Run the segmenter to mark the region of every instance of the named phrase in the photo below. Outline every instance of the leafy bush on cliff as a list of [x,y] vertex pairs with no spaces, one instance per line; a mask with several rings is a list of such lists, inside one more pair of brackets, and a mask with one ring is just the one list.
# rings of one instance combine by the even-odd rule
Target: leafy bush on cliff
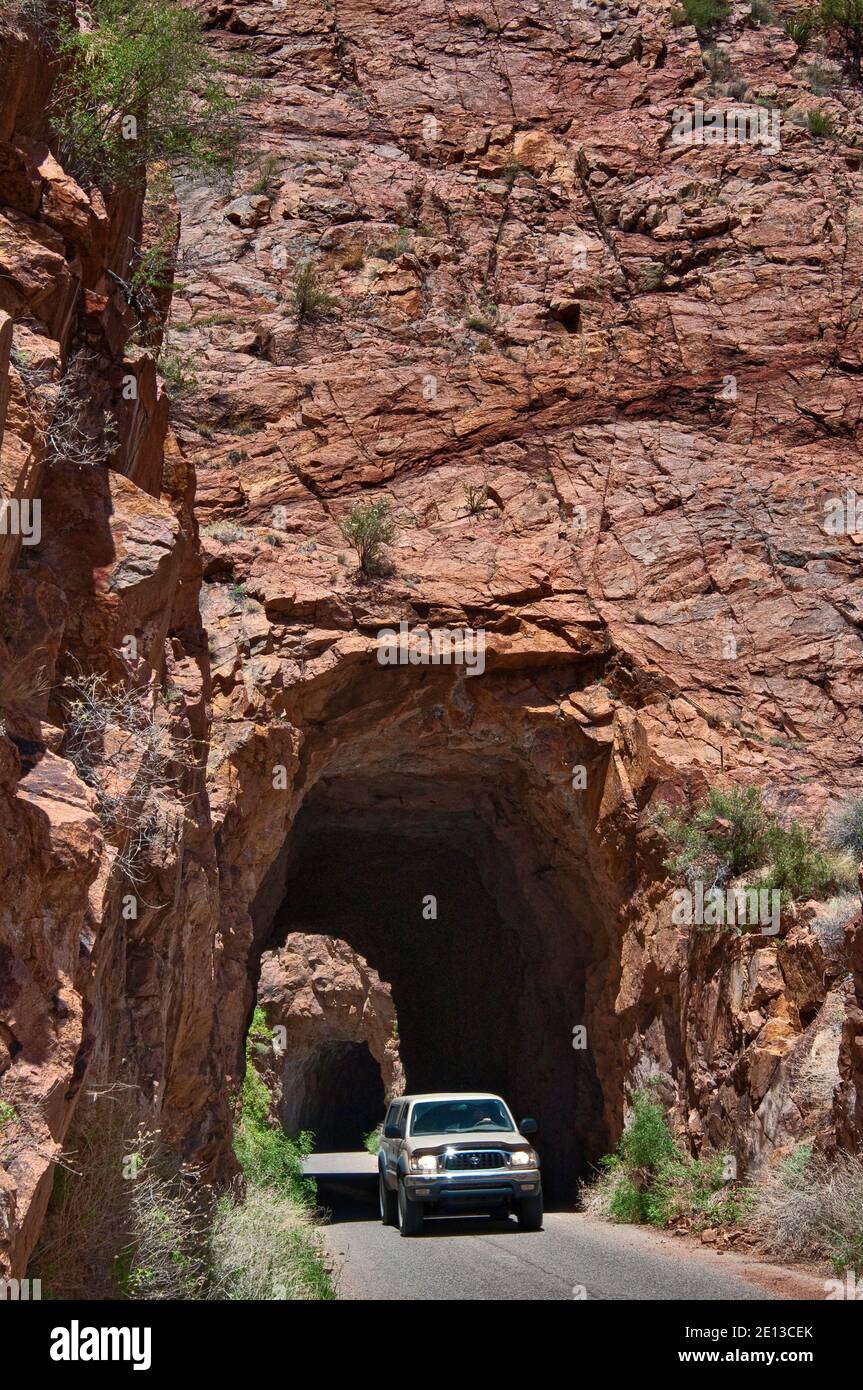
[[379,574],[384,568],[383,548],[393,540],[396,532],[396,524],[392,517],[389,503],[385,500],[368,503],[357,502],[346,517],[339,522],[341,532],[356,551],[361,571],[367,575]]
[[737,1223],[747,1206],[746,1195],[726,1178],[727,1155],[718,1153],[695,1159],[681,1150],[673,1137],[662,1105],[648,1088],[635,1094],[629,1120],[615,1151],[601,1161],[602,1175],[587,1197],[588,1209],[615,1222],[646,1224],[663,1227],[682,1219],[697,1227]]
[[664,863],[671,874],[692,886],[697,882],[721,887],[753,871],[762,870],[750,885],[762,889],[779,889],[784,902],[826,897],[831,891],[844,891],[854,886],[855,868],[848,855],[823,846],[811,829],[792,821],[787,827],[766,806],[759,788],[735,788],[728,790],[711,788],[705,801],[687,816],[660,806],[650,819],[668,840],[672,851]]
[[833,813],[828,822],[828,843],[836,849],[851,854],[856,861],[863,861],[863,794],[851,797]]
[[651,819],[671,843],[674,851],[665,862],[669,871],[691,883],[695,881],[723,884],[729,879],[763,863],[767,852],[766,813],[761,792],[756,788],[733,788],[727,791],[711,787],[705,802],[689,815],[677,815],[669,808],[660,806]]
[[294,278],[293,287],[294,303],[298,318],[302,321],[318,317],[335,307],[337,302],[334,296],[325,291],[318,282],[315,268],[310,260],[305,260],[300,263]]
[[817,16],[812,9],[800,9],[784,19],[783,26],[785,33],[797,46],[801,52],[806,51],[816,29]]
[[52,124],[59,141],[62,162],[83,178],[119,183],[137,180],[149,162],[161,159],[174,168],[204,172],[231,170],[237,160],[242,131],[234,107],[206,43],[197,11],[174,0],[91,0],[92,27],[80,28],[66,20],[60,23],[57,39],[58,78],[51,109]]
[[824,32],[841,40],[855,76],[859,79],[861,75],[861,61],[863,61],[863,0],[821,0],[818,16]]
[[700,32],[710,29],[728,17],[730,10],[730,6],[726,0],[682,0],[681,6],[672,13],[676,24],[687,23],[691,24]]

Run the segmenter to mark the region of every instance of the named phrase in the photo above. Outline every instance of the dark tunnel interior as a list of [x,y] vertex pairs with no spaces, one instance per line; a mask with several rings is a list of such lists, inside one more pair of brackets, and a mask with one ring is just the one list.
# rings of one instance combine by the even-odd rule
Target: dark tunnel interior
[[[572,1050],[572,1029],[585,1018],[585,973],[590,960],[590,933],[574,919],[571,902],[555,901],[550,875],[535,857],[517,802],[505,804],[451,786],[419,783],[397,790],[336,778],[308,795],[292,831],[282,902],[262,949],[273,949],[295,932],[330,935],[346,941],[392,986],[408,1092],[485,1089],[505,1096],[517,1118],[535,1116],[547,1188],[561,1197],[574,1195],[578,1180],[604,1149],[602,1095],[589,1053]],[[321,1147],[337,1147],[383,1118],[383,1095],[370,1121],[370,1067],[348,1052],[332,1052],[308,1076],[303,1112]],[[541,879],[542,893],[523,886]]]
[[302,1098],[297,1116],[298,1128],[314,1133],[316,1151],[352,1151],[362,1148],[365,1136],[379,1123],[385,1107],[385,1095],[380,1069],[365,1042],[325,1041],[302,1061],[302,1077],[297,1079],[297,1090]]

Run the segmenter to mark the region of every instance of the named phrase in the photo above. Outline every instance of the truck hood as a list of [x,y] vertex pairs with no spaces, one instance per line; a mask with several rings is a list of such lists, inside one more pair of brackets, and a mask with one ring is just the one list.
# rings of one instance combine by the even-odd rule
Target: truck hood
[[507,1131],[496,1134],[484,1129],[457,1133],[444,1133],[408,1136],[404,1144],[409,1151],[438,1152],[447,1148],[464,1149],[494,1148],[508,1150],[519,1148],[532,1147],[529,1141],[517,1132]]

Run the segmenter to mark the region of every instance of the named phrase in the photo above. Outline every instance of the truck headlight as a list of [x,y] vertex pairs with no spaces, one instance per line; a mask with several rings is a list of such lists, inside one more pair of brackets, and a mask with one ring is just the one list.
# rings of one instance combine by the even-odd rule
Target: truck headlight
[[510,1158],[511,1166],[516,1167],[536,1167],[538,1162],[537,1155],[533,1149],[520,1150],[512,1151]]
[[411,1156],[408,1161],[409,1171],[427,1176],[438,1172],[438,1156],[431,1154],[426,1154],[417,1156]]

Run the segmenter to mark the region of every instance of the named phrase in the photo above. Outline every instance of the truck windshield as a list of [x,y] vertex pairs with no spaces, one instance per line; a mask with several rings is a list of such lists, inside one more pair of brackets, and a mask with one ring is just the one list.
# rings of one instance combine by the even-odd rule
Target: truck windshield
[[413,1108],[410,1130],[411,1135],[420,1135],[458,1133],[480,1130],[491,1132],[513,1132],[514,1126],[503,1104],[495,1098],[470,1098],[463,1100],[418,1102]]

